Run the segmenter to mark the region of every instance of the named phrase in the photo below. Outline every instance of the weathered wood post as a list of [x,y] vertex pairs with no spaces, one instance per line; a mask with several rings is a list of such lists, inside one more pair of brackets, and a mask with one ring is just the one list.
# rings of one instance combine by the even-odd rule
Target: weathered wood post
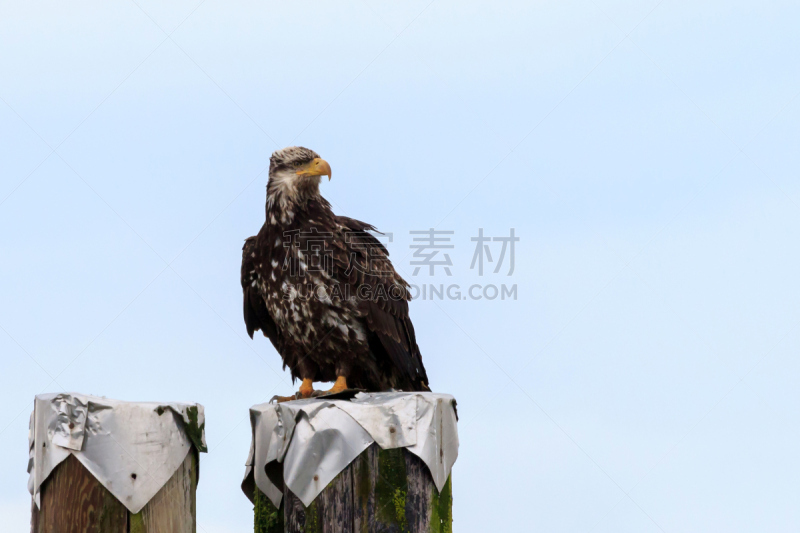
[[294,532],[317,533],[339,531],[359,533],[365,532],[452,533],[452,503],[451,482],[449,478],[440,494],[424,463],[416,456],[402,449],[383,450],[374,443],[337,476],[307,508],[288,488],[284,488],[284,497],[278,509],[256,486],[254,498],[254,533],[275,533]]
[[203,407],[197,404],[131,403],[73,394],[49,394],[36,397],[30,432],[29,488],[33,496],[31,533],[89,532],[94,533],[196,533],[196,488],[199,470],[198,452],[205,451]]
[[457,454],[455,403],[451,396],[428,393],[379,393],[359,396],[352,400],[304,400],[276,405],[262,404],[251,408],[254,439],[242,488],[254,503],[254,532],[262,533],[452,533],[452,496],[450,470]]

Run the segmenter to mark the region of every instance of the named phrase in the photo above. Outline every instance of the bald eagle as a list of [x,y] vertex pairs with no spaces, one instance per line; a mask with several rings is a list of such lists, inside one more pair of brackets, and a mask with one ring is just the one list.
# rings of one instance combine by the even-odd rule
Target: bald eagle
[[348,389],[422,391],[430,390],[408,309],[410,295],[407,282],[394,270],[385,247],[374,234],[376,230],[372,225],[333,213],[331,206],[319,193],[321,175],[331,176],[331,166],[312,150],[301,147],[288,147],[273,153],[270,160],[265,222],[258,234],[245,240],[241,269],[244,321],[250,338],[259,329],[269,339],[290,371],[293,380],[302,380],[299,392],[292,397],[278,397],[279,401],[314,396],[313,382],[336,382],[327,393],[336,393]]

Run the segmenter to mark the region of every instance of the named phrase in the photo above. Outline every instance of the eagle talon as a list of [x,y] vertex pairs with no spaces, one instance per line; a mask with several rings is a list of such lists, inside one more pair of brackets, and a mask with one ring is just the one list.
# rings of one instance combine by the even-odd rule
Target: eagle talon
[[274,395],[269,401],[269,403],[282,403],[288,401],[292,401],[297,399],[296,395],[288,396],[289,397],[285,396]]

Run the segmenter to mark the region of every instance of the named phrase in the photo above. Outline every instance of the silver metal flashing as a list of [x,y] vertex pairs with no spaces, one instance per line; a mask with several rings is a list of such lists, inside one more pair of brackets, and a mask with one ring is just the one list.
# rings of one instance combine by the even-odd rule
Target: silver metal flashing
[[350,400],[307,399],[274,404],[266,403],[254,406],[249,410],[253,435],[242,488],[249,498],[253,499],[253,483],[278,507],[282,498],[284,483],[307,506],[348,465],[375,441],[383,449],[404,447],[422,459],[428,467],[438,491],[444,487],[458,453],[457,417],[454,398],[450,395],[424,392],[388,392],[384,393],[360,393]]
[[72,453],[131,513],[138,513],[172,476],[194,446],[199,451],[206,452],[204,410],[201,404],[125,402],[75,393],[37,394],[30,422],[29,441],[28,488],[38,507],[40,503],[40,487],[56,467]]

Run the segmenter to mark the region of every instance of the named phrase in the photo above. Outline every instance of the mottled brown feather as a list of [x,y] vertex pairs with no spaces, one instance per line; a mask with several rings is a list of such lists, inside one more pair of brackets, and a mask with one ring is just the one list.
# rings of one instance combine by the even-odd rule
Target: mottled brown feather
[[[428,380],[409,314],[410,295],[407,282],[398,274],[390,262],[388,250],[373,233],[375,229],[372,225],[346,217],[334,215],[327,201],[317,195],[287,207],[280,202],[267,203],[267,220],[258,235],[248,238],[244,243],[241,276],[244,320],[249,335],[260,329],[270,340],[295,378],[310,377],[316,381],[331,381],[345,368],[349,373],[349,386],[375,391],[394,389],[410,391],[429,390]],[[327,276],[309,271],[302,275],[284,266],[299,264],[302,272],[303,260],[289,244],[291,238],[299,239],[301,251],[312,240],[306,236],[312,229],[333,236],[327,242],[332,264]],[[282,288],[289,286],[301,287],[308,283],[315,288],[320,285],[339,288],[343,294],[357,295],[356,301],[332,299],[328,302],[286,298]],[[359,298],[359,289],[366,285],[373,289],[368,298]],[[391,292],[401,297],[395,299],[382,298]],[[348,268],[354,260],[361,268]],[[378,268],[366,271],[369,264]]]

